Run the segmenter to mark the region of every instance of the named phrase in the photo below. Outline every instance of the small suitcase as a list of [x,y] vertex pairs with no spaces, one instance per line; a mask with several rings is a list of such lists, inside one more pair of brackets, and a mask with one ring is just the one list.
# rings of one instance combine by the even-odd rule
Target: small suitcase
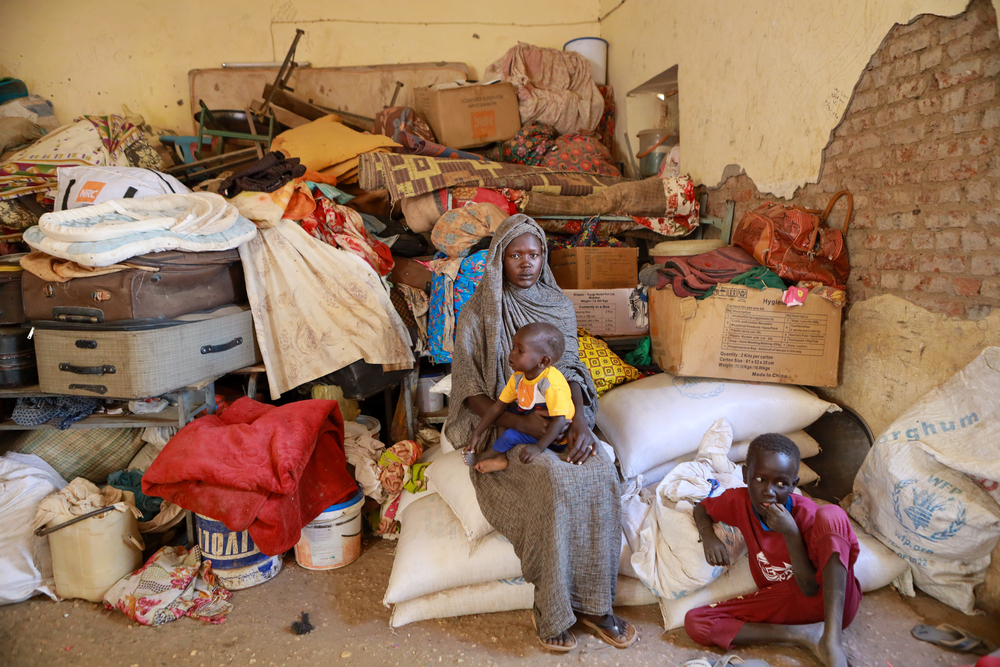
[[127,399],[155,397],[259,362],[261,358],[255,339],[251,310],[238,306],[229,306],[210,312],[185,315],[179,319],[146,321],[137,320],[95,324],[79,324],[60,322],[36,322],[34,336],[41,392]]
[[0,257],[0,325],[22,324],[26,320],[24,312],[22,293],[22,277],[24,272],[20,265],[20,259],[27,253],[19,253]]
[[25,315],[28,320],[57,321],[92,324],[135,319],[172,319],[182,315],[246,301],[245,282],[238,249],[225,251],[193,253],[170,251],[139,256],[129,260],[129,264],[153,267],[158,271],[129,269],[106,275],[73,279],[66,282],[48,282],[26,271],[22,283]]

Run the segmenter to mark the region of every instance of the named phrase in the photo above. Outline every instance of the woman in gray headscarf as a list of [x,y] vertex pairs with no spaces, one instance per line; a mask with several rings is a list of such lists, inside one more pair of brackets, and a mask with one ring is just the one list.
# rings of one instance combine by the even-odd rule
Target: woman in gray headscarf
[[[559,328],[566,340],[565,353],[556,365],[570,385],[577,413],[566,431],[570,464],[549,452],[524,465],[513,451],[506,470],[485,474],[469,469],[481,509],[494,528],[511,541],[521,562],[523,577],[535,586],[534,618],[539,639],[550,650],[567,651],[577,644],[570,628],[579,620],[597,631],[606,642],[623,648],[636,639],[635,627],[612,614],[621,544],[620,503],[617,471],[591,432],[597,408],[597,394],[588,370],[579,360],[574,306],[559,289],[548,266],[544,231],[529,217],[517,214],[504,222],[494,234],[481,282],[461,312],[457,326],[452,368],[453,387],[446,436],[455,448],[464,448],[480,418],[499,395],[511,374],[507,361],[516,329],[531,322],[548,322]],[[501,428],[514,428],[540,439],[549,421],[537,411],[526,416],[506,411],[495,423]],[[495,427],[479,444],[480,451],[491,446],[499,433]]]

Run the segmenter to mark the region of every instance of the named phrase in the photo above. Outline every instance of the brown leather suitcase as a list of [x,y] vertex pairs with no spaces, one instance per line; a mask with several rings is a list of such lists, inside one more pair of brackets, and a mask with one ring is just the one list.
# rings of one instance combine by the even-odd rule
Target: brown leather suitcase
[[430,293],[433,274],[429,269],[414,259],[431,260],[431,256],[410,259],[402,257],[394,256],[394,265],[389,277],[390,281],[395,284],[403,284]]
[[21,269],[19,261],[26,253],[19,253],[0,257],[0,325],[10,325],[23,323],[26,319],[24,313],[22,293],[22,281],[23,269]]
[[128,264],[155,267],[156,272],[139,269],[129,269],[107,275],[73,279],[62,283],[45,281],[27,271],[23,274],[22,285],[25,317],[30,321],[58,321],[93,324],[125,320],[148,319],[172,319],[182,315],[246,301],[245,282],[238,249],[226,251],[190,253],[175,251],[148,254],[130,259]]

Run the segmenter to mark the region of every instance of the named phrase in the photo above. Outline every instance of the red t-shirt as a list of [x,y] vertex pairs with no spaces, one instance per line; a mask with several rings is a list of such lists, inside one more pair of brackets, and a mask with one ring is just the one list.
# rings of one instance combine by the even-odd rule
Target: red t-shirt
[[[758,588],[763,588],[794,577],[791,560],[784,538],[780,533],[765,528],[753,509],[749,496],[748,488],[729,489],[715,498],[706,498],[702,503],[712,520],[725,523],[740,530],[747,545],[751,571]],[[809,557],[817,571],[816,580],[822,586],[822,568],[828,555],[828,549],[819,548],[812,536],[812,531],[818,506],[810,499],[793,493],[789,498],[792,504],[791,514],[799,529]],[[850,530],[850,552],[848,556],[848,567],[852,568],[859,554],[859,545],[855,534]]]

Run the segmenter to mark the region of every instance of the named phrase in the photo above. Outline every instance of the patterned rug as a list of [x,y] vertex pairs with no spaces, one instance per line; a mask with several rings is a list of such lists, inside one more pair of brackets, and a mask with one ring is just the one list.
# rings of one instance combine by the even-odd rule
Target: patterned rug
[[360,155],[359,174],[359,187],[366,190],[388,190],[392,202],[448,187],[461,186],[473,186],[495,189],[509,188],[558,195],[583,196],[595,193],[624,179],[577,172],[568,172],[531,166],[459,159],[439,159],[427,156],[378,153],[369,153]]

